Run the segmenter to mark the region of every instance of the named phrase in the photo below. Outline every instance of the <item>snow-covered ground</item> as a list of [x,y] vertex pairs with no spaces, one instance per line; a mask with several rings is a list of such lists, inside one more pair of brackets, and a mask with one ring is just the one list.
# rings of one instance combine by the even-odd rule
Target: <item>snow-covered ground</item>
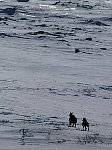
[[[86,1],[82,0],[63,0],[59,1],[49,0],[31,0],[28,2],[18,2],[15,0],[0,0],[0,150],[50,150],[111,150],[112,148],[112,0],[90,0]],[[78,119],[77,127],[68,127],[68,120],[70,111],[74,113]],[[90,131],[83,131],[81,125],[83,117],[86,117],[90,125]],[[22,136],[24,128],[26,132],[24,136]]]

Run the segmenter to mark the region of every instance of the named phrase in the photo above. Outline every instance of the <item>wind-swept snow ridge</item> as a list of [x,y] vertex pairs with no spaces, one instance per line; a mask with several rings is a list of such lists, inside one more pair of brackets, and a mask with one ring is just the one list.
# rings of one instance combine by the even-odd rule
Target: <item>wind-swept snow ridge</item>
[[29,2],[29,0],[16,0],[19,2]]
[[0,13],[3,13],[9,15],[14,15],[16,10],[15,6],[14,8],[7,8],[3,9]]

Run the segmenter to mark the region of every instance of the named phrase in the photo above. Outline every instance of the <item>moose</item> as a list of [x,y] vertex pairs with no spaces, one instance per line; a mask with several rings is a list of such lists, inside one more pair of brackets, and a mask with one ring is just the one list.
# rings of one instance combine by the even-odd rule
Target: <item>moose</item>
[[76,128],[77,118],[75,116],[75,114],[74,116],[72,112],[70,112],[69,117],[69,126],[74,126],[74,124]]
[[83,130],[87,131],[85,130],[87,130],[87,127],[89,132],[89,124],[86,118],[83,118],[82,122]]

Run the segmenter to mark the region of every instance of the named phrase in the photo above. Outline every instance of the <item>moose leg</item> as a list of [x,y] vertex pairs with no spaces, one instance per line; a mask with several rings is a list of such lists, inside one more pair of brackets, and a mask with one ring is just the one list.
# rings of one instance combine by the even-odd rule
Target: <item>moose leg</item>
[[85,130],[85,126],[83,126],[83,130]]
[[71,122],[69,118],[69,127],[71,124]]
[[83,131],[84,130],[84,126],[82,122]]

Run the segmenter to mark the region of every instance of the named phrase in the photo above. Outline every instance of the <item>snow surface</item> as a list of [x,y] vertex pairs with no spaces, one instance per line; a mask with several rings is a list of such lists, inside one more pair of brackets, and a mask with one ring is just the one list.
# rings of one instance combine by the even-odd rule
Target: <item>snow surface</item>
[[[18,2],[15,0],[0,0],[0,150],[50,150],[108,150],[112,149],[112,67],[112,0],[90,0],[86,1],[82,0],[63,0],[59,1],[49,0],[29,0],[29,2]],[[74,113],[78,119],[77,127],[68,127],[68,120],[70,111]],[[90,131],[83,131],[81,125],[83,117],[86,117],[90,125]],[[27,132],[23,136],[23,129]],[[79,51],[76,53],[76,48]]]

